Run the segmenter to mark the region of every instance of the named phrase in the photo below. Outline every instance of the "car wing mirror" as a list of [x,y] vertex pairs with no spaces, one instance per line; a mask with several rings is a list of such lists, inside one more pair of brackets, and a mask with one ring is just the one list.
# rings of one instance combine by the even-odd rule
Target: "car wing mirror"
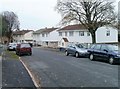
[[105,49],[103,51],[107,52],[109,51]]
[[72,47],[75,49],[76,49],[76,47]]

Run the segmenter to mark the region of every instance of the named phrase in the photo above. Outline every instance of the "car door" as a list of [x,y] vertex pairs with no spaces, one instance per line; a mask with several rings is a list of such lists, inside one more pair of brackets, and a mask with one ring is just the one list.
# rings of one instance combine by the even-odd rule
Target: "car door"
[[72,45],[71,52],[71,54],[75,55],[76,51],[76,46]]
[[98,58],[99,60],[100,54],[100,50],[101,46],[102,45],[99,44],[95,45],[93,52],[94,57]]
[[108,50],[107,45],[102,45],[101,48],[100,54],[100,58],[104,60],[107,60],[109,56],[108,54],[109,48]]
[[66,49],[68,53],[70,53],[71,45],[68,45],[67,49]]

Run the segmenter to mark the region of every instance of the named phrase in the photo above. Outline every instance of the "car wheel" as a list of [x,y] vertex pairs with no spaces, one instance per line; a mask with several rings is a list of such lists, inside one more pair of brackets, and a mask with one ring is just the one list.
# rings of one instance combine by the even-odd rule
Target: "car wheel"
[[67,57],[69,55],[70,54],[66,51],[65,53]]
[[93,54],[92,55],[91,53],[89,58],[92,62],[94,59],[94,58]]
[[77,51],[75,54],[76,59],[77,58],[79,57],[79,53]]
[[109,58],[109,63],[112,64],[114,64],[114,58],[112,57]]

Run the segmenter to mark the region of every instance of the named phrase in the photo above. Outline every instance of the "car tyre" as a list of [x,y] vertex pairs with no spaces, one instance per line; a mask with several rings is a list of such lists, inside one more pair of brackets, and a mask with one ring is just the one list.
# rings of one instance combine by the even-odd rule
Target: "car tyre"
[[67,57],[69,54],[66,50],[65,53]]
[[75,54],[76,59],[77,58],[79,57],[79,53],[77,51]]
[[114,59],[115,58],[111,57],[109,58],[109,62],[111,65],[114,64]]
[[92,62],[94,59],[94,58],[93,54],[90,54],[89,58]]

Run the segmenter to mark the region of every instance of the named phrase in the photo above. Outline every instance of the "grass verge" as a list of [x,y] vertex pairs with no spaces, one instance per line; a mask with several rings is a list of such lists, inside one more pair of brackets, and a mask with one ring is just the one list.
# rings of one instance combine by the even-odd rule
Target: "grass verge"
[[14,51],[10,51],[6,50],[5,53],[6,54],[11,58],[14,59],[19,59],[19,55],[18,57]]

